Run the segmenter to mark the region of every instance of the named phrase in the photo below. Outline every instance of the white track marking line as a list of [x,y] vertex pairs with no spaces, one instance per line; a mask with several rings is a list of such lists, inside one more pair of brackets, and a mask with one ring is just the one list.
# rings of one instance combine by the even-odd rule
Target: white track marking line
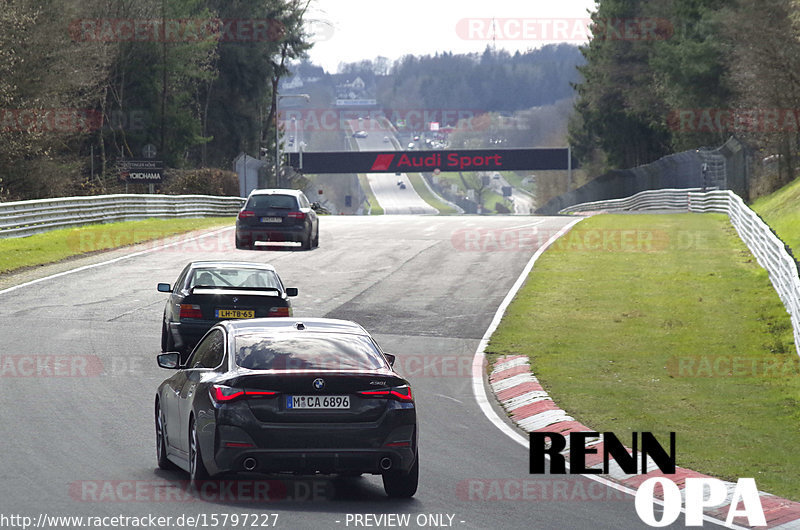
[[[186,239],[144,250],[135,252],[109,260],[72,269],[30,281],[1,290],[0,295],[25,287],[74,273],[111,264],[131,258],[147,254],[174,246],[180,245],[203,238],[218,234],[227,230],[231,230],[235,227],[226,227],[221,229],[206,233],[192,238]],[[141,244],[147,244],[146,241]]]
[[520,225],[512,226],[513,227],[504,228],[507,230],[511,230],[529,227],[540,225],[546,221],[547,220],[543,218],[536,221]]

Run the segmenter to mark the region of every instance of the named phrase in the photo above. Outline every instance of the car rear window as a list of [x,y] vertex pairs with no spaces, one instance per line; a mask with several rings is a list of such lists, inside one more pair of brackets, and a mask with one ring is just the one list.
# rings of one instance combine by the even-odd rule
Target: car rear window
[[259,287],[274,288],[282,291],[281,286],[276,274],[270,270],[242,269],[199,268],[194,270],[190,280],[189,289],[196,286],[217,287]]
[[294,210],[298,209],[298,205],[296,197],[289,195],[257,195],[250,197],[246,206],[246,209],[250,210],[271,209],[281,209]]
[[304,333],[302,335],[294,334],[273,335],[269,337],[254,334],[237,336],[235,340],[236,364],[240,367],[257,370],[374,370],[388,367],[384,358],[369,338],[357,335],[339,335]]

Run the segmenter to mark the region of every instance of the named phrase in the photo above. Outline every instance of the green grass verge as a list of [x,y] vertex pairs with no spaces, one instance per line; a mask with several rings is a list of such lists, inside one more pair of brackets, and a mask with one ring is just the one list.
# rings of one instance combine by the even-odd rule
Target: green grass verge
[[[484,209],[484,213],[496,213],[495,207],[497,202],[499,202],[513,211],[513,207],[505,200],[503,196],[487,189],[482,196],[482,205]],[[454,184],[460,189],[462,194],[466,194],[466,188],[458,173],[454,172],[443,172],[438,175],[439,179],[446,181],[448,185]]]
[[438,210],[440,215],[447,215],[456,214],[459,212],[450,205],[440,200],[437,196],[433,194],[423,181],[422,175],[418,173],[406,173],[416,193],[427,203]]
[[463,193],[464,189],[464,185],[457,172],[442,172],[437,176],[440,181],[446,181],[447,185],[455,184]]
[[504,171],[500,172],[506,181],[514,187],[520,189],[527,191],[528,193],[535,194],[535,183],[524,183],[523,181],[529,174],[533,174],[533,172],[526,172],[525,176],[520,175],[514,171]]
[[800,501],[800,484],[792,470],[800,466],[800,374],[789,317],[764,272],[737,236],[726,217],[720,214],[680,214],[676,215],[601,215],[582,221],[543,254],[492,337],[487,350],[492,362],[498,354],[527,354],[534,373],[561,408],[594,430],[616,432],[621,438],[630,440],[630,431],[653,431],[660,441],[675,430],[678,465],[728,480],[755,476],[759,489]]
[[751,208],[763,218],[775,231],[780,238],[791,248],[796,257],[800,258],[800,209],[798,205],[800,201],[800,178],[770,195],[759,199],[752,204]]
[[497,203],[499,203],[507,207],[511,211],[513,212],[513,207],[503,196],[492,191],[485,191],[482,196],[483,202],[484,211],[492,212],[496,212],[495,208]]
[[358,174],[358,179],[363,191],[364,192],[371,207],[370,212],[371,215],[383,215],[384,211],[377,200],[372,191],[368,178],[365,174]]
[[117,248],[194,230],[235,224],[235,217],[215,217],[213,218],[179,219],[155,219],[91,225],[75,228],[60,229],[20,238],[10,238],[0,239],[0,274],[25,268],[59,261],[68,258],[102,250]]

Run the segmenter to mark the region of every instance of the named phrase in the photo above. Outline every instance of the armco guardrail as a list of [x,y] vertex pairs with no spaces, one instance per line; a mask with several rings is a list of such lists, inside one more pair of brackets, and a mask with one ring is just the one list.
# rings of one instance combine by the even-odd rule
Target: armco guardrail
[[744,204],[743,200],[731,191],[726,190],[703,193],[688,193],[689,211],[696,212],[716,212],[728,214],[731,222],[760,265],[768,271],[769,278],[791,317],[796,349],[800,355],[800,280],[796,261],[788,251],[784,242],[779,239],[759,216]]
[[118,194],[94,196],[61,198],[0,203],[0,238],[19,237],[26,236],[59,228],[74,227],[88,224],[154,218],[229,216],[236,215],[243,204],[244,199],[237,197],[221,197],[201,195],[179,195],[175,196],[161,195]]
[[643,191],[629,197],[618,199],[613,199],[583,203],[564,208],[558,213],[572,213],[620,210],[624,211],[643,210],[660,210],[669,209],[688,210],[688,192],[700,192],[701,188],[690,188],[688,189],[664,189]]
[[593,202],[572,206],[561,211],[567,213],[598,211],[664,209],[681,209],[685,211],[703,213],[710,212],[727,214],[740,237],[745,243],[763,268],[767,270],[769,277],[791,318],[796,351],[800,356],[800,280],[796,261],[787,250],[785,245],[759,216],[747,206],[739,196],[728,190],[719,190],[704,192],[692,189],[670,189],[645,191],[627,198]]

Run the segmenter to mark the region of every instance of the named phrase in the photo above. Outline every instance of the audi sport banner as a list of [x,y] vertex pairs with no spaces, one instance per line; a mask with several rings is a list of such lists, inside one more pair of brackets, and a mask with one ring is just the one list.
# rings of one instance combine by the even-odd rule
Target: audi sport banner
[[[532,148],[530,149],[491,149],[412,151],[317,152],[287,153],[284,162],[301,172],[309,174],[330,173],[369,173],[455,171],[545,170],[561,170],[568,169],[568,148]],[[574,160],[571,167],[577,167]]]

